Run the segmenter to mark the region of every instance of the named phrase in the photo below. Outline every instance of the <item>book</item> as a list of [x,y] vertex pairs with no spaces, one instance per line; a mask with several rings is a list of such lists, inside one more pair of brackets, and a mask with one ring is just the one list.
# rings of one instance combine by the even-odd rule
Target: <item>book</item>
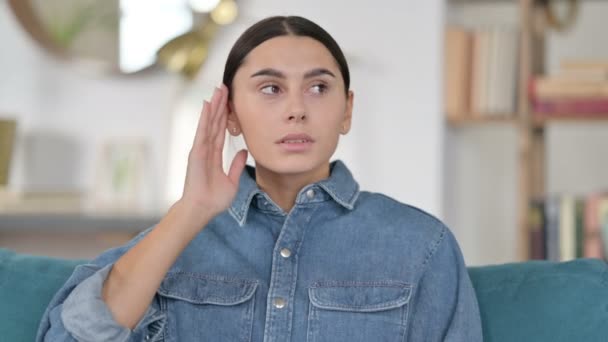
[[472,33],[471,64],[471,83],[470,102],[471,110],[474,116],[498,116],[513,115],[516,110],[518,50],[518,35],[517,30],[508,27],[495,26],[476,30]]
[[557,99],[536,99],[532,100],[532,106],[534,114],[563,115],[582,115],[586,114],[598,116],[608,116],[608,97],[603,98]]
[[445,31],[444,44],[444,105],[447,116],[451,119],[460,119],[466,117],[470,111],[470,92],[472,35],[469,31],[463,28],[455,26],[448,26]]
[[568,261],[576,258],[576,232],[575,209],[575,198],[571,195],[562,195],[559,199],[559,261]]
[[576,234],[575,238],[576,244],[576,258],[580,258],[584,257],[584,208],[585,202],[584,198],[578,197],[575,201],[575,228]]
[[608,69],[562,69],[553,75],[552,74],[552,79],[562,81],[608,81]]
[[529,209],[528,221],[530,238],[530,249],[529,253],[530,259],[542,260],[546,259],[545,236],[545,221],[544,199],[533,199],[530,204]]
[[601,237],[602,245],[602,249],[604,254],[604,258],[608,258],[606,251],[608,251],[608,195],[601,197],[598,203],[597,210],[598,225],[599,225],[598,229]]
[[608,81],[571,80],[567,80],[556,78],[549,76],[531,78],[529,90],[531,100],[542,99],[572,99],[581,98],[585,99],[590,98],[608,98]]
[[530,259],[544,259],[552,261],[566,261],[578,258],[587,258],[606,259],[608,248],[608,193],[594,193],[584,196],[577,196],[570,194],[565,194],[534,199],[529,203],[528,222],[530,242],[529,249]]
[[518,53],[519,49],[519,30],[507,28],[504,36],[503,53],[504,63],[499,67],[502,73],[503,74],[499,83],[502,87],[500,93],[500,111],[504,113],[514,113],[517,111],[517,107],[519,72],[519,57]]
[[587,195],[585,206],[584,221],[584,258],[603,258],[604,256],[603,244],[601,238],[600,224],[598,210],[600,202],[603,196],[598,193]]
[[500,64],[500,60],[501,58],[500,53],[501,35],[499,29],[494,27],[488,29],[487,36],[487,56],[486,73],[487,94],[486,92],[485,106],[482,111],[483,114],[488,115],[496,115],[499,109],[498,106],[498,99],[500,87],[499,81],[500,79],[500,72],[496,66]]
[[473,32],[472,53],[472,66],[470,102],[471,111],[473,116],[481,116],[486,110],[485,102],[487,86],[487,57],[488,35],[486,31],[481,30],[477,30]]
[[556,196],[548,196],[545,201],[546,225],[546,259],[552,261],[560,261],[560,227],[560,199]]
[[581,70],[608,71],[608,60],[595,60],[573,59],[565,59],[560,61],[560,70]]
[[518,57],[516,53],[518,49],[517,45],[518,39],[517,31],[506,27],[495,27],[491,32],[491,53],[488,84],[488,107],[485,112],[490,115],[508,115],[516,112],[517,68]]

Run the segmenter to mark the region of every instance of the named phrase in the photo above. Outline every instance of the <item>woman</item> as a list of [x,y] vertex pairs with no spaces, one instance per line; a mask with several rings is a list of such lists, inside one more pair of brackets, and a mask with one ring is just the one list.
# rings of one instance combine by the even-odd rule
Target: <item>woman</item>
[[[126,245],[101,254],[91,264],[79,266],[47,308],[38,333],[38,341],[294,341],[482,341],[477,301],[457,243],[448,228],[433,216],[380,194],[362,191],[344,163],[339,160],[329,162],[341,134],[347,134],[351,125],[353,99],[346,60],[334,39],[315,23],[300,17],[270,17],[252,26],[238,39],[228,57],[222,85],[203,107],[190,155],[183,195],[156,226],[147,229]],[[238,152],[227,174],[222,169],[222,152],[226,129],[234,136],[242,134],[257,167],[246,165],[247,150]]]

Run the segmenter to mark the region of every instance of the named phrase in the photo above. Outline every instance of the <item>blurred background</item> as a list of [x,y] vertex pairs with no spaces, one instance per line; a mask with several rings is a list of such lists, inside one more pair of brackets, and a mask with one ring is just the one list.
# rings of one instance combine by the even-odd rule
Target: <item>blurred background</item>
[[[534,259],[566,260],[581,257],[604,258],[608,245],[608,182],[608,88],[608,2],[587,0],[412,0],[372,3],[368,1],[222,0],[0,0],[0,242],[0,246],[26,253],[73,258],[90,258],[111,247],[122,244],[140,231],[155,224],[182,192],[187,157],[202,104],[221,82],[224,63],[232,44],[246,28],[268,15],[301,15],[319,23],[338,41],[348,59],[355,98],[352,132],[341,140],[334,158],[346,161],[364,190],[381,192],[435,215],[451,226],[470,266]],[[226,142],[225,163],[244,145],[241,139]]]

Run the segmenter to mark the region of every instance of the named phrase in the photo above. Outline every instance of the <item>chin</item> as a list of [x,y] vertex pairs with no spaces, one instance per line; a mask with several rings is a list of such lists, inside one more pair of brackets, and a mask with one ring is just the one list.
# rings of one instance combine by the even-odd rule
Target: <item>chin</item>
[[260,160],[256,159],[256,164],[276,173],[285,174],[297,174],[309,172],[314,170],[329,160],[325,161],[323,158],[309,154],[293,154],[285,156],[273,156],[270,158],[263,158]]

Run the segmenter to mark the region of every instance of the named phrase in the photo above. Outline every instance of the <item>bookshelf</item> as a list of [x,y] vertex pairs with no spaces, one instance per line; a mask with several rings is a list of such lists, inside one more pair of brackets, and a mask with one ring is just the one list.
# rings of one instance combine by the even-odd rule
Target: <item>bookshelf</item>
[[[455,5],[475,6],[490,3],[504,4],[509,3],[517,7],[517,18],[518,52],[517,61],[516,100],[513,114],[473,112],[446,113],[446,122],[448,129],[460,129],[464,127],[470,127],[490,125],[504,125],[515,129],[517,138],[516,172],[517,176],[517,233],[516,254],[520,260],[529,260],[530,234],[529,228],[530,216],[529,206],[533,199],[543,197],[546,193],[547,159],[546,161],[547,127],[555,123],[564,124],[591,123],[608,123],[608,112],[603,114],[563,113],[557,116],[549,115],[545,116],[535,111],[530,100],[530,80],[537,76],[546,75],[545,56],[546,49],[545,38],[545,31],[538,29],[538,21],[544,14],[542,5],[547,1],[537,0],[495,0],[491,1],[471,0],[449,0],[450,4]],[[466,95],[470,100],[474,96]],[[578,20],[585,20],[579,15]]]

